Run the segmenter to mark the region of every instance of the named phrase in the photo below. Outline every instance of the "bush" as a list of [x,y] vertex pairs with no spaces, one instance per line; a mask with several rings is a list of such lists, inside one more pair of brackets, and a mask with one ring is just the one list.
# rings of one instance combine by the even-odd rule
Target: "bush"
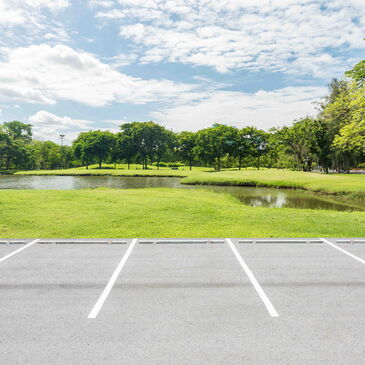
[[164,167],[180,167],[185,166],[185,164],[181,162],[160,162],[159,164],[156,162],[155,162],[151,165],[155,166]]

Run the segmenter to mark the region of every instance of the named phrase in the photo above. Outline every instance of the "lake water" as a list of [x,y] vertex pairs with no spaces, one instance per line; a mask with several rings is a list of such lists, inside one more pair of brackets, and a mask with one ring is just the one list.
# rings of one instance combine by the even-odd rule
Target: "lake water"
[[344,211],[352,211],[354,210],[365,211],[365,202],[353,202],[346,199],[325,196],[308,192],[295,190],[251,187],[247,187],[186,185],[180,184],[180,178],[162,177],[124,177],[102,176],[54,176],[0,175],[0,189],[34,189],[38,190],[51,189],[69,190],[74,189],[97,188],[103,187],[123,189],[138,188],[152,188],[159,187],[193,189],[203,189],[213,191],[219,193],[228,193],[236,197],[243,203],[250,206],[271,207],[281,208],[283,207],[305,209],[320,209]]

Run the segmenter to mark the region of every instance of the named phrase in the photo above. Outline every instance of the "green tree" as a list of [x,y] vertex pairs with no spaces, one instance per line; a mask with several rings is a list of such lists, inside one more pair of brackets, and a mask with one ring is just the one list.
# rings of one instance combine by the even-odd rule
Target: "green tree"
[[346,76],[351,78],[352,79],[358,84],[361,86],[363,86],[365,82],[365,60],[363,60],[358,63],[350,70],[346,72],[345,73]]
[[260,167],[261,157],[268,152],[268,133],[262,130],[258,129],[254,127],[245,127],[244,131],[248,144],[251,156],[257,159],[257,167],[260,171]]
[[109,131],[105,131],[95,130],[97,131],[82,132],[73,143],[73,153],[76,158],[81,160],[83,164],[86,164],[87,168],[89,164],[93,161],[97,161],[100,169],[102,167],[102,163],[109,155],[113,147],[115,142],[115,138],[113,134]]
[[128,169],[130,169],[130,165],[133,159],[136,155],[138,151],[137,146],[134,140],[130,130],[131,125],[132,124],[128,123],[121,126],[122,131],[116,134],[116,140],[115,147],[113,152],[115,160],[125,160],[128,165]]
[[196,134],[192,132],[188,131],[182,131],[184,132],[180,132],[177,136],[177,152],[179,156],[183,161],[187,161],[189,165],[189,169],[192,170],[192,167],[195,155],[196,139]]
[[32,139],[32,126],[31,124],[27,124],[17,121],[13,121],[11,122],[7,122],[3,123],[3,127],[5,131],[10,136],[15,140],[20,140],[26,143],[29,143]]
[[130,139],[129,141],[133,146],[132,150],[136,152],[136,156],[141,158],[144,170],[148,168],[148,159],[152,164],[155,158],[158,166],[164,155],[167,149],[172,143],[173,137],[173,133],[157,123],[150,121],[148,122],[135,122],[123,124],[121,126],[122,132],[126,138]]
[[251,147],[249,137],[249,133],[250,129],[248,128],[242,128],[244,129],[237,130],[236,133],[235,143],[234,143],[232,151],[232,155],[237,158],[239,170],[241,170],[242,164],[243,159],[249,156],[251,152]]
[[214,124],[212,127],[201,130],[197,132],[197,143],[196,150],[199,156],[207,163],[214,166],[216,170],[220,171],[221,167],[221,161],[224,156],[228,154],[233,154],[234,146],[236,141],[237,135],[237,128],[229,126],[222,124]]

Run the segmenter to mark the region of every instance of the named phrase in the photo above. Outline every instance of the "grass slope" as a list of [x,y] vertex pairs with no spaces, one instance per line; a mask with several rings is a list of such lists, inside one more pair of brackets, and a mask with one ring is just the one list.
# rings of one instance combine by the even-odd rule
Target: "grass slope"
[[171,189],[135,189],[127,190],[105,189],[88,190],[48,191],[26,190],[0,190],[0,237],[5,238],[52,238],[61,237],[65,238],[106,237],[165,237],[169,238],[194,237],[325,237],[365,236],[365,212],[346,212],[311,210],[255,208],[242,205],[239,201],[228,195],[204,191]]
[[[17,172],[16,174],[38,175],[101,175],[124,176],[161,176],[182,177],[181,182],[187,184],[218,185],[247,186],[262,186],[292,188],[298,188],[311,191],[340,195],[351,195],[356,198],[361,198],[365,199],[365,175],[329,174],[311,173],[285,170],[267,169],[258,171],[254,169],[242,170],[241,171],[233,170],[217,172],[207,168],[194,167],[190,172],[186,166],[185,169],[173,170],[165,168],[148,170],[134,169],[129,170],[125,169],[89,169],[81,168],[77,169],[28,171]],[[118,165],[122,168],[126,165]]]
[[270,170],[225,171],[212,173],[201,173],[193,174],[183,179],[181,183],[192,184],[219,185],[246,186],[262,186],[292,188],[298,188],[318,192],[341,195],[351,194],[360,198],[365,198],[365,175],[333,174],[324,174],[272,169]]

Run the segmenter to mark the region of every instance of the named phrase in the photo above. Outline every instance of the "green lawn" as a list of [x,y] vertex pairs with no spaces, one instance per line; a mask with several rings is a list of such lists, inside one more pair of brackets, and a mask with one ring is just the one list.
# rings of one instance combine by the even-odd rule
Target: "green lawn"
[[165,237],[169,238],[194,237],[325,237],[365,236],[365,212],[349,212],[262,208],[255,208],[243,205],[232,196],[199,190],[169,189],[134,189],[128,190],[108,189],[88,190],[43,191],[37,190],[0,190],[0,237],[5,238],[48,238],[57,237],[68,238],[103,237],[107,238],[122,237]]
[[343,174],[327,174],[303,172],[284,170],[269,169],[271,170],[226,171],[211,173],[199,173],[187,177],[181,182],[192,184],[223,185],[241,185],[264,186],[274,187],[299,188],[312,191],[343,195],[350,194],[361,198],[365,198],[365,175]]

